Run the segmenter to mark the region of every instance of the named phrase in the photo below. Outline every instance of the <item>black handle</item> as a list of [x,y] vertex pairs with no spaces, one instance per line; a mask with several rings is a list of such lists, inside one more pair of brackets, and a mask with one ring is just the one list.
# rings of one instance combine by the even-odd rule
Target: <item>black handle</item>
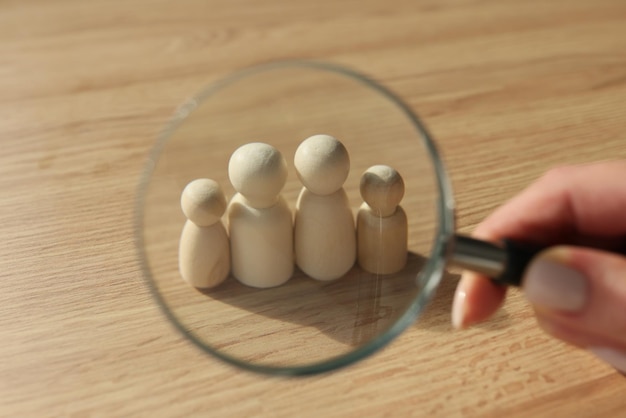
[[523,277],[526,270],[531,261],[544,248],[523,243],[508,239],[502,240],[502,247],[506,254],[506,260],[504,270],[499,276],[493,277],[493,281],[499,284],[514,286],[521,286]]
[[544,248],[507,239],[498,244],[460,235],[456,235],[451,258],[452,263],[460,267],[483,274],[491,278],[496,283],[508,286],[520,286],[526,269],[531,260]]

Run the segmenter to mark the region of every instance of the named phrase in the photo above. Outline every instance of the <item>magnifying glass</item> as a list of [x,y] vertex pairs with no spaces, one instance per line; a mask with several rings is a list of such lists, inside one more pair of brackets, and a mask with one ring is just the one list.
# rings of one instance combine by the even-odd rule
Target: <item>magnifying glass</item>
[[[181,106],[156,143],[144,171],[138,194],[136,216],[136,241],[143,272],[154,297],[171,323],[196,346],[228,363],[257,372],[287,375],[308,375],[333,370],[358,361],[380,349],[413,323],[433,296],[449,264],[489,275],[499,284],[519,285],[524,268],[535,252],[514,242],[490,243],[455,234],[454,198],[448,177],[431,135],[406,103],[388,89],[361,74],[334,64],[305,61],[283,61],[248,68],[224,78]],[[292,163],[297,147],[306,138],[316,134],[329,134],[341,141],[349,153],[350,170],[344,186],[350,207],[355,213],[363,201],[359,191],[360,177],[372,165],[389,165],[404,178],[405,190],[401,205],[407,215],[408,254],[405,268],[393,274],[374,274],[359,268],[358,263],[343,276],[331,281],[315,280],[296,268],[292,277],[283,285],[264,289],[249,287],[230,276],[218,287],[199,291],[182,280],[178,267],[179,242],[186,219],[180,207],[181,192],[190,181],[207,177],[219,183],[229,199],[236,193],[228,178],[228,163],[233,152],[246,143],[264,142],[279,150],[288,163],[288,176],[281,194],[292,210],[302,187]]]

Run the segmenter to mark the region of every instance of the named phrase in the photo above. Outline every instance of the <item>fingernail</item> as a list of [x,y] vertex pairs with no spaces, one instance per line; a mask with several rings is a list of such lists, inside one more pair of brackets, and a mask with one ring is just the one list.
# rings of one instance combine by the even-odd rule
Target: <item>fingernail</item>
[[452,322],[453,328],[458,329],[464,328],[465,312],[465,305],[466,293],[464,289],[460,286],[456,290],[453,301],[452,314]]
[[622,373],[626,373],[626,353],[618,351],[613,349],[600,347],[594,347],[589,350],[599,358],[612,366]]
[[558,258],[544,255],[531,263],[525,275],[523,285],[526,297],[532,304],[549,309],[562,311],[575,312],[583,308],[587,300],[587,279],[579,271],[575,270],[563,263]]

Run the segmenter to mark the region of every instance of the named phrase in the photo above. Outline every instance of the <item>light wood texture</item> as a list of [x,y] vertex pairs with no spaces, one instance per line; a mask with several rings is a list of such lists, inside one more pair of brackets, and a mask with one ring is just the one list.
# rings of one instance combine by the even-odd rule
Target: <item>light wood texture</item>
[[[362,70],[400,94],[422,117],[439,143],[455,189],[460,231],[469,232],[487,214],[553,165],[626,158],[626,115],[626,3],[621,0],[528,0],[320,1],[133,0],[96,1],[0,0],[0,231],[5,243],[0,250],[0,337],[0,416],[401,416],[620,416],[626,409],[626,379],[588,354],[551,339],[539,330],[526,303],[515,290],[494,320],[464,332],[451,332],[449,311],[456,275],[449,275],[421,319],[389,347],[358,365],[328,375],[298,379],[270,378],[242,372],[208,357],[177,333],[159,310],[145,285],[134,245],[133,213],[138,183],[154,140],[183,99],[236,68],[280,58],[299,57],[329,60]],[[362,136],[377,135],[393,147],[401,128],[387,119],[362,121]],[[412,160],[388,161],[383,153],[372,156],[402,173],[409,191],[419,173],[409,174]],[[178,181],[150,196],[167,202],[180,196],[181,186]],[[200,154],[181,171],[181,185],[199,176],[192,168],[203,161]],[[174,223],[146,238],[158,244],[159,234],[179,234],[182,223]],[[239,145],[225,139],[214,151],[228,155]],[[403,205],[409,214],[421,208],[406,195]],[[432,224],[433,218],[415,219],[415,232]],[[363,322],[383,306],[362,307]],[[168,215],[156,205],[146,222]],[[236,302],[249,307],[259,302],[251,295]],[[359,112],[339,114],[355,126]],[[293,198],[299,190],[292,184],[284,192]],[[313,133],[305,130],[288,134],[302,138]],[[219,110],[227,113],[231,104],[224,99]],[[247,129],[245,112],[237,135]]]

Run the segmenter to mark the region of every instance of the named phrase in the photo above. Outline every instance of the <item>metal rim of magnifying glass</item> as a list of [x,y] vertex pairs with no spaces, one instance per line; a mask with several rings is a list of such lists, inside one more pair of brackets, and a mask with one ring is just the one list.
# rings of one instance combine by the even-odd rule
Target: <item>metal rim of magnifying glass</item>
[[[161,133],[153,147],[140,180],[135,207],[135,243],[144,277],[153,297],[157,302],[162,311],[178,331],[204,351],[232,365],[254,372],[277,375],[310,375],[334,370],[354,363],[372,354],[390,342],[415,321],[425,306],[432,298],[441,280],[453,244],[455,227],[454,202],[451,185],[435,144],[431,136],[416,114],[397,95],[368,77],[350,69],[334,64],[319,61],[297,60],[284,60],[252,66],[238,71],[212,84],[199,94],[182,105]],[[145,193],[155,166],[166,143],[174,132],[195,108],[215,93],[245,77],[267,71],[290,67],[299,67],[335,73],[360,82],[365,86],[381,94],[398,107],[411,122],[421,138],[433,164],[439,197],[437,201],[438,223],[430,257],[416,278],[417,283],[423,283],[423,289],[393,326],[370,342],[347,353],[321,362],[294,366],[273,366],[249,363],[223,353],[209,346],[187,329],[169,309],[158,289],[147,262],[143,238],[142,225],[144,215]]]

